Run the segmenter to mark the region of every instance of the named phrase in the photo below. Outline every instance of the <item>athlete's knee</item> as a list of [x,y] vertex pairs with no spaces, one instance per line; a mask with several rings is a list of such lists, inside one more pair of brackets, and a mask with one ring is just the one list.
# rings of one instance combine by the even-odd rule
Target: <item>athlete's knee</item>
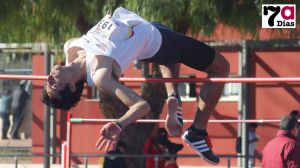
[[224,59],[223,63],[222,61],[224,75],[228,76],[230,71],[230,64],[227,60],[227,59],[222,56]]
[[212,76],[227,77],[229,75],[230,69],[230,64],[226,59],[224,56],[219,53],[216,53],[215,58],[212,64],[206,71],[210,76]]

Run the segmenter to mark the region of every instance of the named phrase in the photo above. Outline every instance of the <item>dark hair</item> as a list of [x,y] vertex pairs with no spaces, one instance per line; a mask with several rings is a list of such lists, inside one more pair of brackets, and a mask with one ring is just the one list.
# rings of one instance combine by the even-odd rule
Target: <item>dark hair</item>
[[290,115],[295,116],[297,118],[299,118],[300,116],[300,112],[298,110],[294,110],[290,112]]
[[79,101],[83,90],[84,82],[83,80],[79,81],[75,84],[76,88],[75,92],[72,92],[68,86],[67,84],[64,90],[60,91],[58,97],[49,97],[45,87],[44,88],[42,92],[42,94],[41,101],[47,105],[53,108],[57,108],[59,109],[66,110],[66,111],[75,106],[78,102]]
[[280,129],[290,131],[295,127],[298,127],[298,122],[296,117],[291,115],[286,115],[282,117],[280,123]]

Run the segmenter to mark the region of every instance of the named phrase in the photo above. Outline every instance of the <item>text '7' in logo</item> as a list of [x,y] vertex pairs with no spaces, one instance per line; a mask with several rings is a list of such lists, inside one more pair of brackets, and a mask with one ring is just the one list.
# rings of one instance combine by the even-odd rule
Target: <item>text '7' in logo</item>
[[263,4],[262,7],[262,28],[296,28],[296,5],[294,4]]

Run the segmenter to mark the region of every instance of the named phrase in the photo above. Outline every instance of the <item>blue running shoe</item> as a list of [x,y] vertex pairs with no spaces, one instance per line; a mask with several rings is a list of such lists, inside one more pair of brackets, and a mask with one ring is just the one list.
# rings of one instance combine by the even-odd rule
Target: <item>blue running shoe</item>
[[196,151],[198,155],[208,162],[209,163],[215,165],[217,165],[220,161],[219,157],[213,153],[212,148],[212,144],[210,139],[208,135],[204,136],[198,136],[193,133],[190,129],[188,129],[183,133],[182,138],[185,143],[186,143]]

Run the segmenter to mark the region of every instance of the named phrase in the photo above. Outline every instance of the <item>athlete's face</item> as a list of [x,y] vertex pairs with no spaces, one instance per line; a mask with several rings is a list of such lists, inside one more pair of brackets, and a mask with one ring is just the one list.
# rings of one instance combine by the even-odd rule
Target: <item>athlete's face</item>
[[47,94],[51,97],[57,97],[60,91],[64,89],[69,83],[69,78],[67,73],[66,72],[65,67],[57,65],[56,64],[50,73],[50,74],[48,77],[46,87]]

